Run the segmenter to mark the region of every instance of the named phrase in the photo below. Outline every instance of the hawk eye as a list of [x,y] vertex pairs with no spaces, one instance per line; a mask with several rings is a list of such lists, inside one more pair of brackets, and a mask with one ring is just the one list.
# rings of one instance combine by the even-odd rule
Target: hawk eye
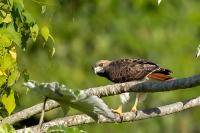
[[102,67],[103,65],[103,63],[100,63],[99,66]]

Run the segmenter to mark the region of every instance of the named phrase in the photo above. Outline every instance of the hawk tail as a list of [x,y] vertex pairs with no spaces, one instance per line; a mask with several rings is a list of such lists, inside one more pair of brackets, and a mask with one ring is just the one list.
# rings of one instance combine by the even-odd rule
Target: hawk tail
[[163,81],[167,80],[171,80],[174,79],[174,78],[170,76],[169,76],[171,72],[172,74],[172,71],[168,69],[160,68],[156,70],[148,75],[147,77],[150,79]]
[[169,80],[173,79],[173,77],[171,77],[171,76],[160,73],[152,73],[147,76],[149,79],[158,80],[162,81]]

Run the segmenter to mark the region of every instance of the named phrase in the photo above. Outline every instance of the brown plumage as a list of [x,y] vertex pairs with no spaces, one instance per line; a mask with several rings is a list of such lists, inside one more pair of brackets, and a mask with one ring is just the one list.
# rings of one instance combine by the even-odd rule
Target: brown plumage
[[94,67],[94,70],[96,74],[100,76],[105,77],[113,82],[117,83],[121,83],[131,81],[138,80],[142,80],[146,78],[157,80],[162,80],[160,81],[171,79],[170,75],[171,71],[167,69],[161,68],[156,64],[152,62],[142,59],[121,59],[112,61],[105,60],[101,60],[96,63]]
[[[173,78],[169,76],[171,72],[170,70],[163,68],[159,67],[158,65],[150,61],[142,59],[118,59],[120,60],[115,60],[111,61],[107,60],[101,60],[97,62],[96,63],[93,67],[95,74],[99,75],[100,76],[105,77],[111,81],[115,83],[121,83],[130,81],[134,81],[149,80],[149,79],[161,81],[172,79]],[[134,105],[131,110],[135,112],[136,110],[137,112],[137,105],[141,100],[143,96],[144,98],[144,93],[137,93],[136,96],[136,100]],[[119,95],[122,103],[123,104],[127,102],[129,99],[129,93],[124,93]],[[113,110],[113,112],[120,113],[118,114],[122,115],[122,105],[116,110]]]

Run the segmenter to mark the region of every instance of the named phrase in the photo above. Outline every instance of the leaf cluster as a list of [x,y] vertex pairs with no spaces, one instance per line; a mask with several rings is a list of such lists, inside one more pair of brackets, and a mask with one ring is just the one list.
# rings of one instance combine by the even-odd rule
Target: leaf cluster
[[[38,25],[35,20],[27,10],[26,11],[23,2],[23,0],[3,0],[1,1],[0,2],[0,116],[10,115],[13,111],[16,105],[15,106],[14,92],[11,88],[13,84],[17,81],[20,75],[20,71],[18,70],[17,55],[17,47],[26,50],[28,44],[27,41],[32,40],[33,43],[37,40],[39,33],[39,29]],[[54,38],[50,35],[49,30],[47,26],[44,26],[41,30],[41,36],[43,37],[44,43],[48,40],[49,36],[53,39]]]

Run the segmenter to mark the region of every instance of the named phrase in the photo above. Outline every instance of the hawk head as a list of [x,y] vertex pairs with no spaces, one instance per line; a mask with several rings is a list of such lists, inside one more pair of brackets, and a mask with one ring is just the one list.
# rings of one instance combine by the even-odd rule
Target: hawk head
[[95,73],[96,74],[101,76],[104,75],[106,67],[112,62],[108,60],[99,60],[101,61],[97,61],[95,65],[94,64],[93,69]]

